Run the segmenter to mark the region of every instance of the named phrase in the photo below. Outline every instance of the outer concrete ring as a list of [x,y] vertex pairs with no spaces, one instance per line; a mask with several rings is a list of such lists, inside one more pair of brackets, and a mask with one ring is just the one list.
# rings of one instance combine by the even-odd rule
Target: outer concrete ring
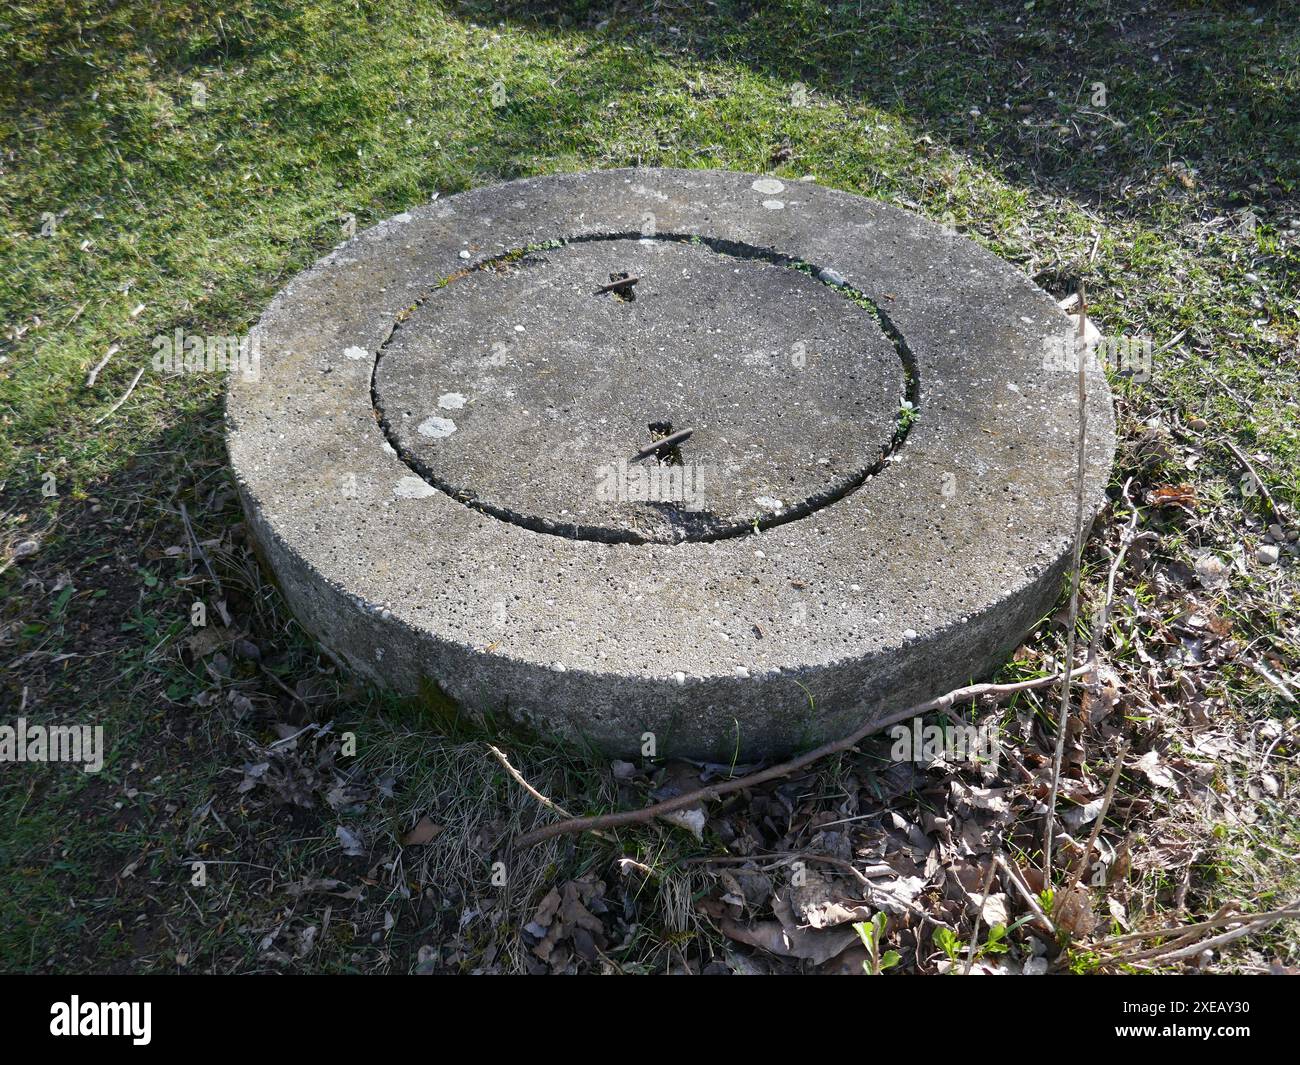
[[[358,235],[291,281],[266,310],[256,330],[261,375],[232,378],[227,399],[228,447],[251,529],[295,614],[336,656],[369,680],[412,694],[429,678],[468,708],[501,710],[564,738],[627,754],[654,732],[659,753],[721,758],[779,754],[845,733],[856,722],[940,693],[992,671],[1053,603],[1068,565],[1075,510],[1076,374],[1045,367],[1045,353],[1070,342],[1069,321],[1050,299],[1017,271],[974,245],[909,214],[860,197],[806,183],[718,171],[624,170],[536,178],[474,190],[403,213]],[[890,465],[839,502],[754,536],[679,544],[604,544],[535,532],[480,513],[423,483],[395,456],[375,420],[369,387],[374,358],[400,318],[440,279],[508,251],[557,239],[642,232],[649,215],[659,234],[684,234],[763,249],[831,271],[872,300],[914,360],[920,416]],[[1099,507],[1114,451],[1112,400],[1101,370],[1088,370],[1087,518]]]

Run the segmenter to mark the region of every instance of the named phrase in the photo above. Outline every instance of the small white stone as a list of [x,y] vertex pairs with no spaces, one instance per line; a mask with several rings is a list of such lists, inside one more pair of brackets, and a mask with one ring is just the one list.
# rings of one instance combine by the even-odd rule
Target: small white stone
[[680,687],[686,684],[686,673],[679,671],[674,673],[674,680]]
[[1255,555],[1257,563],[1264,565],[1272,565],[1276,564],[1279,558],[1279,549],[1277,545],[1271,544],[1265,544],[1258,547]]
[[471,253],[467,250],[461,250],[459,253],[459,257],[462,259],[467,260],[471,258]]
[[445,438],[456,431],[456,426],[453,420],[437,416],[431,416],[417,426],[417,431],[423,436],[434,439]]
[[344,350],[344,357],[350,360],[361,360],[368,357],[368,353],[366,349],[358,346],[350,346]]
[[754,181],[751,187],[757,192],[761,194],[771,196],[779,193],[783,191],[784,185],[781,181],[771,178],[761,178]]
[[909,640],[917,638],[918,634],[916,630],[910,628],[903,631],[903,638]]
[[34,540],[25,540],[18,543],[14,550],[14,558],[16,559],[28,557],[35,554],[39,548],[38,542]]
[[762,206],[769,210],[779,210],[784,209],[785,205],[784,201],[773,199],[769,199],[762,202]]
[[413,476],[408,476],[400,479],[394,488],[394,495],[400,498],[412,499],[425,498],[436,494],[437,490],[419,477]]
[[742,678],[748,678],[750,675],[749,670],[743,666],[736,666],[736,676]]
[[460,393],[452,392],[440,395],[438,399],[438,406],[442,409],[459,409],[464,407],[467,400],[465,396]]

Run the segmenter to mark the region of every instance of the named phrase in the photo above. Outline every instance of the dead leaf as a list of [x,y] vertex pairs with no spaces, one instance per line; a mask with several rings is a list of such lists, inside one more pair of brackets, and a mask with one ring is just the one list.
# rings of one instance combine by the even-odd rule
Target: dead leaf
[[401,838],[401,843],[405,846],[423,846],[428,844],[442,832],[444,827],[433,822],[428,816],[423,816],[412,829]]
[[1097,924],[1097,919],[1092,909],[1091,900],[1087,890],[1080,885],[1075,887],[1072,892],[1058,891],[1055,897],[1051,915],[1056,927],[1076,937],[1087,936]]
[[1148,493],[1147,498],[1150,504],[1161,507],[1172,506],[1178,506],[1192,511],[1196,503],[1196,494],[1193,485],[1181,484],[1183,485],[1165,485],[1157,487]]
[[702,806],[696,806],[685,809],[674,811],[660,815],[660,819],[676,826],[687,829],[699,841],[703,841],[703,831],[707,818]]
[[331,878],[305,878],[299,881],[286,885],[284,890],[292,897],[314,892],[332,892],[343,885],[341,881]]
[[792,912],[800,924],[816,929],[830,928],[856,921],[864,921],[871,919],[872,911],[868,906],[859,904],[847,904],[843,901],[835,883],[818,872],[808,871],[800,884],[790,889],[790,900]]
[[204,658],[231,642],[234,638],[233,631],[222,626],[204,626],[198,628],[186,638],[186,646],[196,658]]
[[1176,780],[1172,772],[1163,763],[1158,752],[1151,750],[1141,757],[1136,764],[1136,768],[1142,772],[1154,786],[1164,788],[1173,788],[1176,784]]
[[867,975],[866,966],[869,962],[869,955],[865,947],[860,942],[850,946],[836,957],[821,967],[819,971],[824,975]]
[[786,929],[779,921],[763,921],[745,925],[724,917],[720,923],[721,931],[731,939],[762,949],[778,956],[802,959],[821,965],[840,954],[858,938],[856,932],[851,929],[816,930]]
[[977,892],[970,892],[968,898],[968,908],[972,914],[980,914],[985,926],[990,927],[997,925],[1007,925],[1008,921],[1007,899],[1005,895],[1000,893],[990,893],[986,897]]
[[336,835],[342,846],[344,853],[349,856],[361,856],[365,853],[361,837],[343,825],[338,825],[336,829]]

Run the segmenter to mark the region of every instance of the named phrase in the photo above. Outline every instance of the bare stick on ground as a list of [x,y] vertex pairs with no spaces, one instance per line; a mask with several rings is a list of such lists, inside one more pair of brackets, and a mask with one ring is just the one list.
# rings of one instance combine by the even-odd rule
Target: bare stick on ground
[[975,917],[963,975],[969,975],[975,959],[979,933],[993,878],[997,865],[997,860],[1000,855],[995,854],[990,858],[981,887],[979,903]]
[[87,377],[85,383],[86,388],[92,387],[97,379],[100,373],[112,358],[120,349],[118,344],[111,344],[106,353],[100,361],[92,368]]
[[1113,557],[1108,574],[1104,599],[1094,621],[1089,650],[1089,660],[1091,672],[1091,681],[1095,684],[1099,679],[1097,667],[1101,640],[1110,623],[1110,612],[1113,605],[1117,577],[1130,547],[1140,539],[1156,539],[1156,533],[1148,532],[1137,534],[1136,529],[1139,513],[1129,494],[1132,478],[1128,478],[1121,489],[1122,498],[1130,510],[1130,516],[1122,532],[1119,549]]
[[1056,930],[1054,925],[1044,912],[1015,865],[1000,854],[995,857],[995,862],[1003,871],[1011,883],[1022,897],[1040,925],[1050,935],[1055,937]]
[[563,817],[568,818],[572,816],[567,810],[534,788],[510,762],[504,753],[496,747],[489,743],[488,748],[512,778],[539,803]]
[[1201,922],[1180,926],[1176,925],[1125,934],[1107,939],[1091,945],[1092,950],[1109,950],[1147,939],[1177,937],[1210,930],[1241,921],[1261,922],[1300,918],[1300,899],[1285,907],[1252,915],[1243,915],[1234,907],[1233,912],[1219,915]]
[[229,626],[232,620],[227,608],[221,583],[212,567],[207,555],[197,538],[185,505],[182,501],[180,505],[180,511],[186,531],[214,586],[217,596],[215,604],[221,617],[224,625]]
[[1090,856],[1102,829],[1103,824],[1110,807],[1123,766],[1124,758],[1129,748],[1129,741],[1125,739],[1116,755],[1111,777],[1104,795],[1103,801],[1081,859],[1070,880],[1066,893],[1067,897],[1072,894],[1088,865]]
[[134,391],[145,371],[145,367],[141,367],[137,372],[125,392],[112,406],[107,412],[96,419],[96,424],[102,423],[111,417],[127,401]]
[[[986,695],[1000,698],[1052,685],[1061,680],[1061,673],[1007,684],[982,683],[965,687],[864,724],[846,737],[826,743],[787,762],[741,777],[721,782],[639,809],[586,817],[573,818],[524,833],[513,841],[516,848],[530,846],[554,836],[646,823],[659,816],[716,799],[725,794],[749,788],[790,775],[830,755],[850,750],[863,739],[900,722],[929,713],[944,711],[956,703],[971,701]],[[1072,671],[1077,675],[1086,671],[1086,666]]]
[[1261,493],[1268,504],[1270,510],[1278,524],[1285,526],[1286,520],[1267,487],[1249,459],[1235,444],[1225,439],[1223,442],[1226,447],[1251,478],[1257,489]]
[[1078,336],[1076,350],[1079,421],[1077,445],[1075,537],[1072,554],[1071,586],[1068,613],[1066,645],[1051,786],[1044,835],[1044,876],[1046,884],[1051,882],[1052,850],[1056,819],[1056,808],[1066,735],[1068,731],[1071,698],[1070,693],[1076,636],[1081,562],[1083,547],[1087,420],[1086,389],[1087,345],[1086,336],[1087,314],[1086,290],[1080,282],[1079,293]]
[[1280,920],[1291,920],[1300,919],[1300,902],[1295,902],[1286,908],[1257,915],[1235,915],[1226,919],[1224,923],[1241,922],[1240,926],[1207,939],[1184,943],[1188,936],[1183,936],[1171,943],[1126,955],[1120,955],[1108,960],[1113,963],[1129,965],[1143,961],[1151,965],[1166,965],[1193,958],[1208,950],[1223,946]]

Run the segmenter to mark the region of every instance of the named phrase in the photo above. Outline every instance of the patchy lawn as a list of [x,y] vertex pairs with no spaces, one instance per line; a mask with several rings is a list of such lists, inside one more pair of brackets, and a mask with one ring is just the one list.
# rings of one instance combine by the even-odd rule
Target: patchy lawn
[[[1258,914],[1300,899],[1297,565],[1300,443],[1300,26],[1286,3],[871,2],[523,4],[234,0],[186,3],[32,0],[0,12],[0,263],[0,720],[102,724],[108,750],[100,774],[65,765],[7,765],[0,779],[0,963],[10,971],[748,971],[862,968],[849,921],[884,912],[881,946],[899,954],[892,972],[937,972],[963,960],[990,853],[1001,850],[1055,930],[1047,934],[1009,871],[996,872],[979,964],[1258,971],[1297,964],[1297,922],[1275,922],[1206,955],[1136,957],[1170,938],[1106,944],[1108,936],[1204,920],[1230,905]],[[1111,499],[1086,548],[1079,639],[1086,645],[1126,525],[1139,535],[1119,570],[1097,685],[1077,706],[1067,738],[1056,882],[1038,873],[1057,703],[1050,692],[969,708],[971,720],[1000,720],[1006,753],[995,768],[892,761],[888,738],[710,807],[702,840],[665,823],[508,851],[511,836],[556,818],[514,782],[487,746],[494,743],[537,789],[574,813],[609,810],[699,782],[700,766],[608,763],[563,751],[497,723],[467,721],[435,691],[405,702],[354,685],[297,628],[252,555],[224,458],[219,378],[149,370],[155,335],[244,335],[274,291],[347,233],[436,196],[516,176],[631,165],[725,168],[815,179],[948,222],[1064,298],[1082,282],[1102,332],[1152,340],[1151,380],[1115,379],[1121,441]],[[1064,649],[1065,612],[1045,618],[998,679],[1046,674]],[[1124,767],[1080,891],[1067,892],[1124,741]],[[194,600],[224,604],[229,616],[191,625]],[[789,925],[827,925],[782,941]]]

